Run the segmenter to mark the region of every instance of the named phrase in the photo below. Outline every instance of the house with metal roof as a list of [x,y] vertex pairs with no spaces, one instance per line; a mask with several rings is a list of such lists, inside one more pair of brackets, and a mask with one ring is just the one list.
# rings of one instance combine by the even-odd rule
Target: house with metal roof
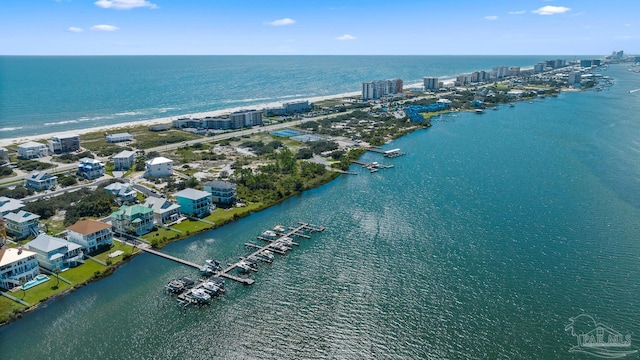
[[32,159],[39,158],[47,156],[49,152],[46,144],[30,141],[29,142],[18,145],[17,157],[20,159]]
[[0,217],[12,212],[17,212],[21,210],[25,207],[24,203],[20,200],[15,199],[2,196],[0,196]]
[[169,201],[166,198],[151,196],[146,199],[146,201],[143,205],[153,209],[155,224],[161,225],[177,221],[179,219],[181,206],[173,203]]
[[142,205],[133,205],[131,206],[123,206],[117,211],[110,215],[112,223],[112,226],[114,233],[143,235],[151,231],[154,226],[154,213],[152,209]]
[[86,157],[85,157],[80,160],[78,165],[77,174],[78,175],[85,178],[90,180],[99,178],[103,176],[105,171],[105,167],[103,163],[98,160]]
[[106,141],[110,143],[115,143],[133,141],[135,136],[129,133],[125,132],[126,133],[122,133],[112,134],[106,135]]
[[113,156],[114,166],[114,170],[119,171],[123,171],[132,168],[135,163],[136,155],[134,151],[124,150],[119,153]]
[[15,248],[2,247],[4,248],[0,248],[0,287],[8,290],[21,285],[35,278],[40,272],[35,252],[25,250],[21,247]]
[[78,221],[67,228],[67,240],[80,245],[85,249],[85,253],[91,253],[103,247],[111,246],[113,243],[113,233],[110,225],[96,220],[87,219]]
[[31,235],[36,236],[39,234],[39,222],[40,216],[23,210],[21,210],[16,213],[9,213],[4,216],[6,230],[9,234],[13,235],[18,239],[22,239]]
[[231,204],[235,203],[236,199],[236,184],[230,182],[215,180],[203,184],[205,191],[211,193],[212,197],[212,202],[216,203],[225,204]]
[[66,269],[70,267],[74,267],[84,262],[83,246],[72,242],[45,234],[40,234],[33,240],[25,244],[25,248],[36,253],[37,260],[40,266],[50,271]]
[[157,157],[150,160],[146,161],[145,165],[146,165],[145,177],[149,177],[154,178],[171,176],[173,174],[172,167],[173,161],[167,158],[163,157]]
[[137,196],[137,191],[133,189],[132,183],[125,183],[115,182],[103,188],[105,191],[115,196],[120,203],[130,203],[135,201]]
[[210,214],[215,208],[212,202],[212,195],[208,192],[190,188],[188,188],[174,194],[176,200],[180,206],[182,213],[191,216],[201,218]]
[[54,188],[57,184],[57,176],[54,176],[46,172],[37,171],[33,171],[25,180],[25,187],[33,189],[37,191],[41,191],[48,190]]

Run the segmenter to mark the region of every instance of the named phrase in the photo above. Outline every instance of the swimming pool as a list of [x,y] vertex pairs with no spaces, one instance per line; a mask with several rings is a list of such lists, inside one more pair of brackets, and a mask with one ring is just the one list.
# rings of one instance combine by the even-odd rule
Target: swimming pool
[[23,290],[26,290],[30,288],[50,280],[51,279],[47,276],[42,274],[39,274],[33,279],[25,283],[22,287]]

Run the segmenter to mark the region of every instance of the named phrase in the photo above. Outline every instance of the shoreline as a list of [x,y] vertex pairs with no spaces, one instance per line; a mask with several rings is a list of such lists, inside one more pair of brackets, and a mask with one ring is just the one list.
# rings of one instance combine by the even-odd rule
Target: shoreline
[[124,129],[128,127],[143,126],[148,126],[162,124],[171,124],[172,121],[178,118],[187,117],[195,118],[214,117],[219,116],[237,111],[249,109],[262,110],[269,108],[281,106],[284,102],[301,101],[308,101],[312,103],[320,101],[333,100],[348,97],[352,97],[360,95],[361,91],[345,93],[331,95],[321,96],[266,103],[257,104],[254,106],[240,106],[197,113],[192,113],[168,117],[157,118],[100,126],[68,131],[54,132],[46,134],[22,136],[12,138],[0,139],[0,147],[13,146],[26,142],[49,139],[55,136],[70,135],[68,134],[82,135],[94,132],[118,129]]
[[[161,124],[170,124],[173,120],[184,117],[189,118],[193,118],[216,117],[242,110],[252,109],[259,110],[282,106],[285,102],[306,101],[313,103],[321,101],[333,100],[361,95],[361,91],[354,91],[345,93],[296,99],[292,99],[285,101],[281,101],[257,104],[253,106],[240,106],[196,113],[192,113],[173,116],[126,122],[110,125],[99,126],[82,129],[54,132],[46,134],[21,136],[10,138],[0,139],[0,147],[15,146],[30,141],[46,140],[55,136],[72,135],[83,135],[89,133],[119,129],[125,129],[129,127],[158,125]],[[422,83],[406,84],[403,90],[407,91],[416,86],[422,86]],[[449,82],[453,79],[446,78],[443,82]]]

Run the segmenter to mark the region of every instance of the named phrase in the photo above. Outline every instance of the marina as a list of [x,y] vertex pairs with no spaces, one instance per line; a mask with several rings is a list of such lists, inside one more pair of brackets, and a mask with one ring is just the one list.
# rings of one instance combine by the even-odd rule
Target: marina
[[196,282],[187,277],[172,280],[165,287],[166,292],[176,296],[180,304],[184,306],[191,305],[201,305],[210,303],[215,296],[224,293],[224,278],[246,285],[252,285],[256,281],[246,276],[239,276],[232,273],[246,274],[257,272],[259,262],[270,264],[274,259],[274,254],[284,255],[295,246],[299,246],[299,243],[293,241],[293,237],[310,239],[312,233],[325,231],[325,227],[302,222],[298,222],[298,225],[286,228],[280,225],[275,226],[272,230],[266,230],[256,237],[268,244],[262,246],[252,243],[245,243],[246,247],[256,249],[245,257],[240,257],[238,262],[228,264],[224,270],[216,260],[207,260],[203,266],[145,247],[139,246],[143,251],[194,268],[199,269],[204,278]]

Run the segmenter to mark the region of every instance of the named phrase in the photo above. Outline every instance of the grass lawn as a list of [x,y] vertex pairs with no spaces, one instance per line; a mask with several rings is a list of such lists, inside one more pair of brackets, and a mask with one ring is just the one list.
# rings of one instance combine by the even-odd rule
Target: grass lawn
[[[50,280],[29,289],[24,292],[21,290],[11,294],[15,297],[23,300],[32,305],[33,305],[50,297],[71,288],[71,285],[61,280],[58,282],[55,276],[46,274]],[[60,275],[68,279],[65,275],[66,271]],[[25,293],[24,299],[23,297],[23,293]],[[58,287],[56,288],[56,283]]]
[[175,229],[183,232],[183,235],[191,234],[195,234],[197,232],[208,229],[212,228],[213,226],[207,223],[199,221],[190,220],[186,220],[178,224],[171,226]]
[[[133,249],[131,245],[126,244],[119,241],[114,241],[111,248],[99,254],[92,256],[106,263],[108,258],[112,260],[112,264],[116,264],[122,260],[125,253],[126,254],[131,254]],[[113,258],[109,258],[108,255],[118,250],[124,251],[124,254],[118,256]],[[86,261],[91,261],[90,259]]]
[[213,222],[217,224],[221,224],[228,220],[233,219],[234,215],[240,216],[246,213],[254,211],[262,207],[263,203],[251,203],[244,207],[234,207],[229,209],[229,210],[218,208],[214,211],[208,216],[203,219]]
[[91,279],[95,272],[99,271],[101,272],[108,268],[90,259],[86,259],[84,264],[61,273],[61,276],[75,284],[79,284]]
[[[10,318],[11,314],[25,309],[26,307],[3,296],[0,296],[0,323],[7,322]],[[13,296],[18,294],[17,298],[21,297],[21,293],[14,293]]]
[[180,233],[162,228],[158,228],[158,230],[144,235],[142,236],[141,237],[151,243],[156,239],[160,239],[161,240],[166,238],[166,240],[172,240],[182,235]]

